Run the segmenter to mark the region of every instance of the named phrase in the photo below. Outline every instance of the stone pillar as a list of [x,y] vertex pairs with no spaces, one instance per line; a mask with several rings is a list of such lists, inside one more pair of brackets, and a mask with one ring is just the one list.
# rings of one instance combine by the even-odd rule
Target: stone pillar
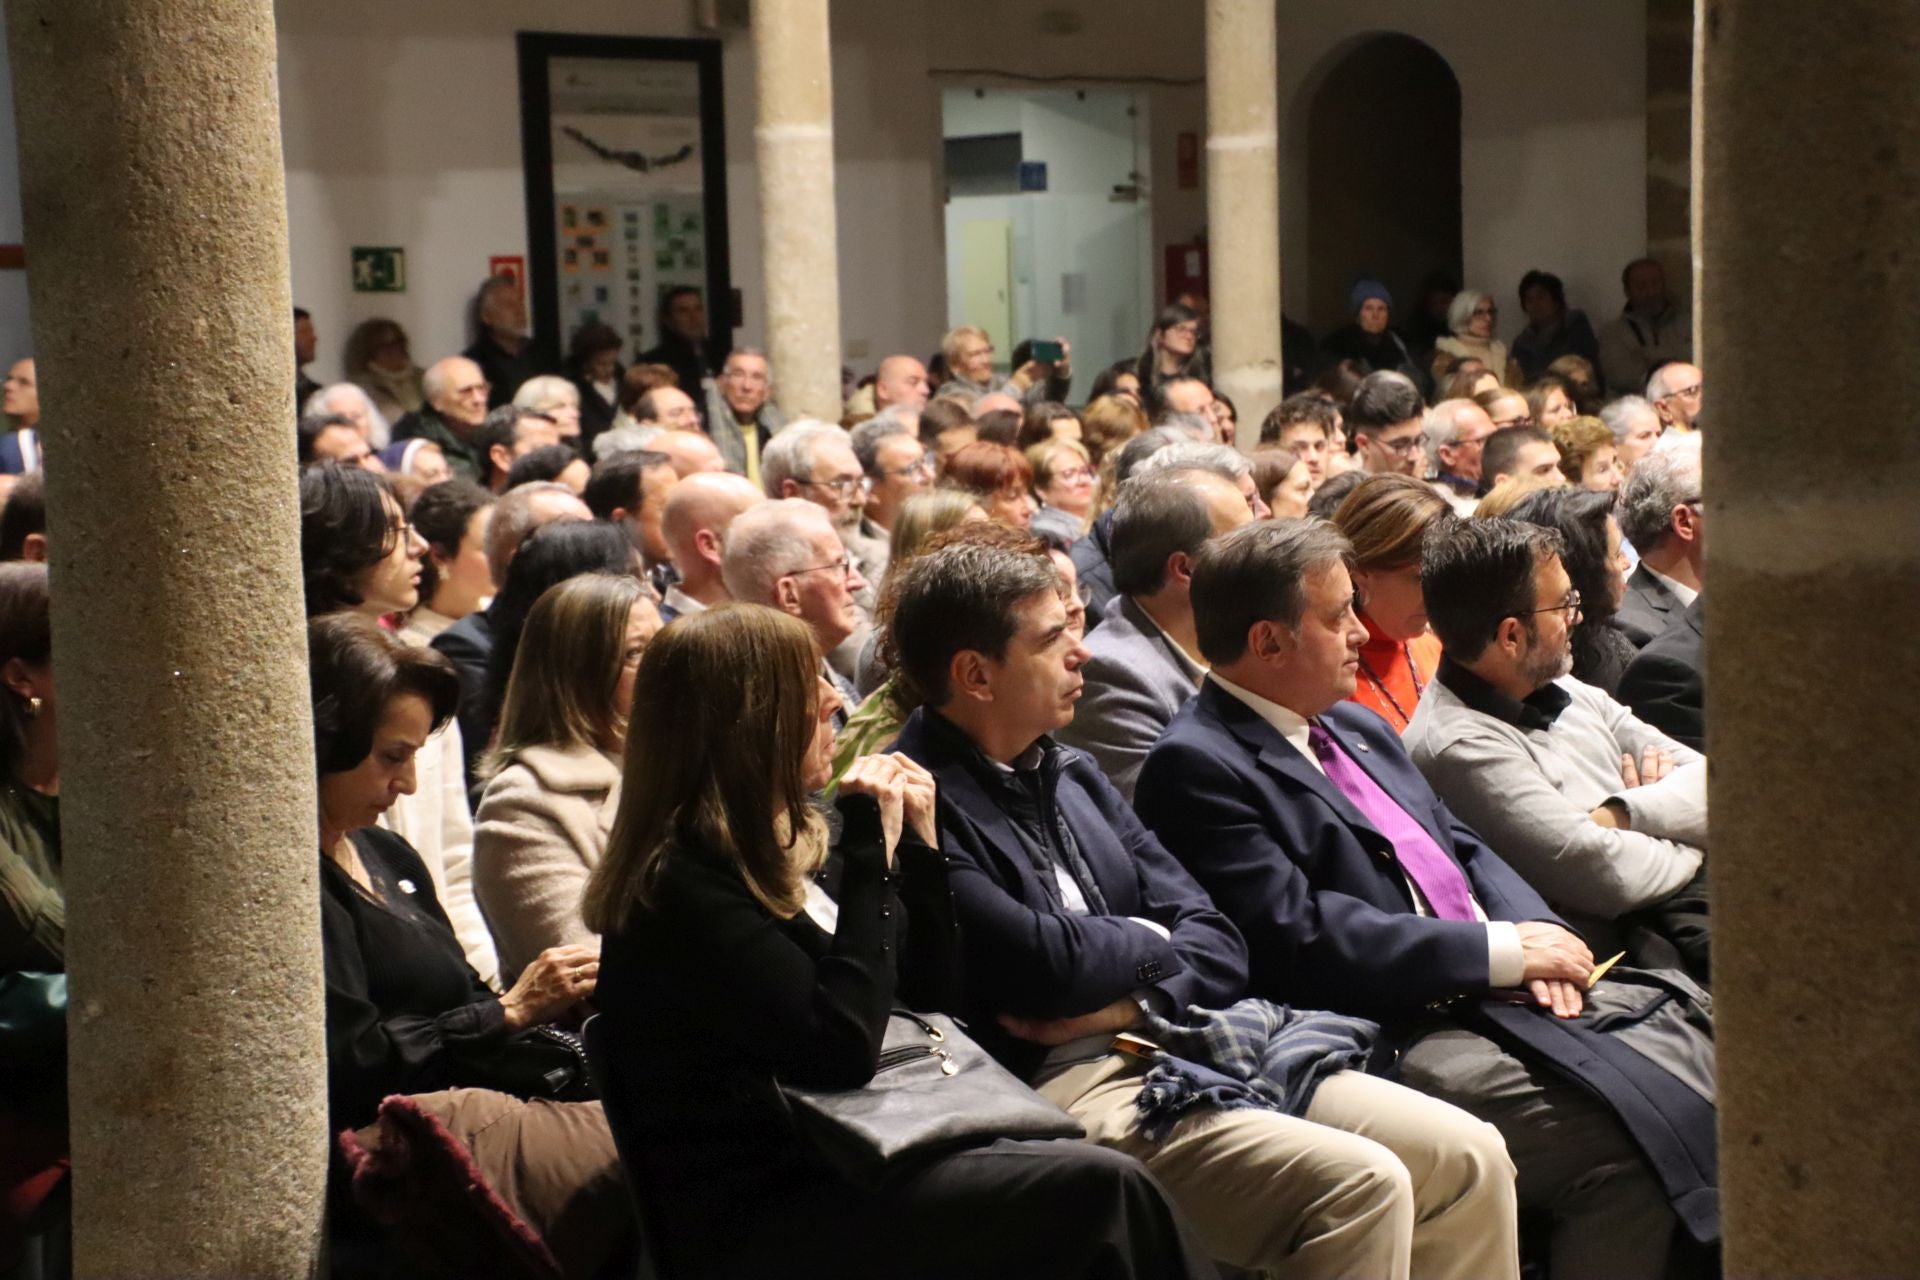
[[327,1147],[315,793],[305,658],[294,460],[289,266],[272,0],[7,0],[31,300],[46,441],[67,902],[76,1275],[308,1277],[318,1255]]
[[1920,1222],[1911,1209],[1920,1178],[1920,1006],[1911,989],[1920,934],[1920,858],[1915,855],[1914,798],[1920,791],[1920,448],[1914,448],[1920,348],[1920,79],[1912,73],[1920,10],[1901,0],[1871,0],[1846,12],[1767,0],[1705,0],[1704,334],[1710,359],[1704,439],[1709,521],[1708,679],[1714,828],[1711,858],[1727,1276],[1837,1277],[1909,1275],[1920,1257]]
[[1236,402],[1239,446],[1250,449],[1258,442],[1260,424],[1282,396],[1277,133],[1276,18],[1274,0],[1206,0],[1207,171],[1213,370],[1215,385]]
[[752,0],[757,114],[756,135],[769,353],[776,380],[778,402],[790,417],[811,417],[837,423],[841,415],[841,361],[832,113],[831,59],[827,0]]

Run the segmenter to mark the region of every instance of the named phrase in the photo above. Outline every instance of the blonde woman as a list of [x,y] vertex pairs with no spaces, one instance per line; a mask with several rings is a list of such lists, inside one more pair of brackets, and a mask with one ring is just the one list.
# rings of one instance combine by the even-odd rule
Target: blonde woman
[[540,375],[523,382],[515,392],[512,402],[515,406],[543,415],[555,423],[561,441],[577,442],[582,432],[581,401],[579,388],[567,378],[551,375]]
[[496,745],[483,759],[478,772],[488,779],[479,805],[474,840],[474,889],[496,942],[503,982],[509,983],[547,947],[596,942],[580,920],[580,900],[588,875],[602,856],[620,794],[620,769],[635,676],[642,654],[662,623],[638,578],[588,573],[553,586],[538,599],[527,619],[507,686]]
[[1097,476],[1088,451],[1078,439],[1056,438],[1029,446],[1025,456],[1034,476],[1033,490],[1041,503],[1029,526],[1037,533],[1058,538],[1068,544],[1084,535],[1095,512]]

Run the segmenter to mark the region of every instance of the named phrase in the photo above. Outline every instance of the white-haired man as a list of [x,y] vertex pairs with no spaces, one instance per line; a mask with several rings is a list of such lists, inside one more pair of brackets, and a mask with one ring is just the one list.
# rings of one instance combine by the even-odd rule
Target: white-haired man
[[762,503],[738,515],[728,527],[722,569],[724,583],[733,600],[773,607],[802,620],[812,631],[821,656],[821,672],[841,693],[844,706],[834,714],[835,731],[844,725],[848,709],[858,705],[858,696],[849,682],[827,662],[825,657],[853,637],[864,619],[854,597],[868,586],[822,507],[802,499],[786,498]]

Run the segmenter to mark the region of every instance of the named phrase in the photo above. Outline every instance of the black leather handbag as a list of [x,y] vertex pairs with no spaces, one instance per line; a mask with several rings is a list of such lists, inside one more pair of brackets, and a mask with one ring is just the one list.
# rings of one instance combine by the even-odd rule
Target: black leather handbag
[[1084,1127],[1002,1067],[948,1017],[895,1010],[890,1016],[875,1074],[867,1085],[851,1090],[819,1090],[778,1086],[808,1152],[821,1163],[858,1185],[881,1186],[896,1172],[935,1155],[986,1144],[1000,1138],[1041,1139],[1084,1137]]

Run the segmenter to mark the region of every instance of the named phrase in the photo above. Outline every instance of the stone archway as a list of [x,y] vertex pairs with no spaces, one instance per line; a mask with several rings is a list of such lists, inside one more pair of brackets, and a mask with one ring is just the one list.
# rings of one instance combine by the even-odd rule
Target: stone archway
[[1364,274],[1382,279],[1394,293],[1397,324],[1407,320],[1421,279],[1431,270],[1444,267],[1459,278],[1463,262],[1461,196],[1461,88],[1450,66],[1432,47],[1408,35],[1383,32],[1363,38],[1336,55],[1307,100],[1307,163],[1309,325],[1322,334],[1347,322],[1346,296],[1353,279]]

